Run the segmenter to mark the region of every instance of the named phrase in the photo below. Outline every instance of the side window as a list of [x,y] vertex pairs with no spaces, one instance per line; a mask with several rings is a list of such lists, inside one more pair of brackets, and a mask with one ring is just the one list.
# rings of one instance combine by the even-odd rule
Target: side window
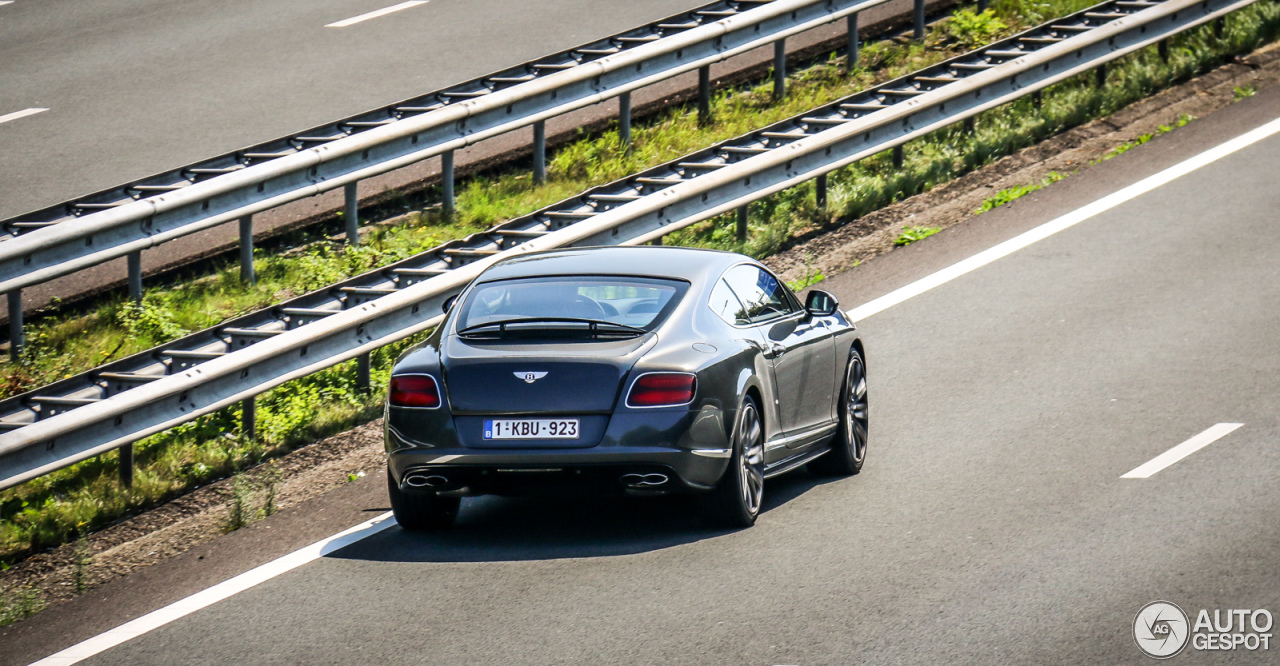
[[742,325],[750,323],[747,317],[745,310],[738,299],[723,279],[718,281],[712,293],[708,304],[712,311],[729,324]]
[[765,321],[792,312],[794,309],[786,294],[785,286],[769,273],[751,265],[740,265],[727,272],[724,279],[745,307],[748,320],[753,323]]

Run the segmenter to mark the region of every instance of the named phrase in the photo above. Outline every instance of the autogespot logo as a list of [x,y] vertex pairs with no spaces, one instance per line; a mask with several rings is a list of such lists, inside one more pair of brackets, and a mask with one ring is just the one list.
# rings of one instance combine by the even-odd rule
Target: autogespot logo
[[1148,656],[1159,659],[1170,658],[1180,653],[1187,645],[1190,632],[1188,616],[1177,605],[1166,601],[1155,601],[1144,606],[1135,617],[1133,628],[1134,638],[1140,650]]

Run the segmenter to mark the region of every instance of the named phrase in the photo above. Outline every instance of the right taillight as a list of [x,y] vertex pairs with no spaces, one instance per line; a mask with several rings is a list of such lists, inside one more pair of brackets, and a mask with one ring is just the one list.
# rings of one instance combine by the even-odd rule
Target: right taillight
[[641,376],[633,384],[627,401],[629,406],[640,407],[673,406],[687,404],[693,400],[696,386],[696,376],[685,373],[650,373]]
[[389,397],[390,405],[404,407],[435,408],[441,405],[441,397],[438,385],[433,377],[425,375],[392,376],[390,387]]

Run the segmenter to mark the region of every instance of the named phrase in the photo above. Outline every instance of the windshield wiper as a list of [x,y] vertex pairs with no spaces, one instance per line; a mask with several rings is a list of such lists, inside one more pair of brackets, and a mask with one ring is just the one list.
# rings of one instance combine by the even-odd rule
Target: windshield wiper
[[[516,333],[537,331],[576,332],[574,329],[554,328],[521,327],[513,330],[509,326],[519,324],[544,323],[559,324],[563,323],[587,325],[587,329],[581,332],[587,333],[594,337],[604,334],[619,334],[642,335],[648,332],[645,329],[609,321],[583,318],[555,317],[525,317],[488,322],[467,327],[456,332],[459,336],[473,335],[487,329],[497,328],[496,332],[500,338],[508,333]],[[602,326],[612,330],[603,331]]]

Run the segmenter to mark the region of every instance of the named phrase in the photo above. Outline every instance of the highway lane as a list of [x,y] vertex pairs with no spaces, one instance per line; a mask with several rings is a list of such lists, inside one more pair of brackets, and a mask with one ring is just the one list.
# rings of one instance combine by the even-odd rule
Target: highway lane
[[704,4],[698,0],[651,0],[605,3],[594,0],[561,0],[537,3],[508,0],[437,0],[343,28],[324,26],[396,4],[395,0],[292,0],[269,2],[246,0],[20,0],[0,7],[0,116],[30,108],[49,108],[47,112],[0,125],[0,217],[6,217],[443,87]]
[[[833,482],[796,474],[768,484],[768,509],[750,531],[706,530],[676,502],[594,502],[479,499],[465,503],[459,530],[443,535],[411,535],[394,527],[101,654],[86,663],[349,663],[375,660],[388,663],[758,663],[762,664],[979,662],[1144,663],[1129,634],[1133,617],[1146,602],[1167,598],[1187,608],[1280,608],[1280,546],[1277,437],[1280,433],[1280,356],[1273,347],[1280,322],[1280,231],[1274,224],[1280,136],[1275,136],[866,320],[873,405],[872,455],[862,476]],[[830,280],[828,286],[848,305],[865,301],[1105,194],[1215,136],[1225,138],[1280,115],[1280,96],[1272,91],[1160,139],[1001,211]],[[1244,423],[1239,429],[1145,480],[1119,477],[1218,422]],[[1191,663],[1274,663],[1273,653],[1188,653],[1176,659]]]

